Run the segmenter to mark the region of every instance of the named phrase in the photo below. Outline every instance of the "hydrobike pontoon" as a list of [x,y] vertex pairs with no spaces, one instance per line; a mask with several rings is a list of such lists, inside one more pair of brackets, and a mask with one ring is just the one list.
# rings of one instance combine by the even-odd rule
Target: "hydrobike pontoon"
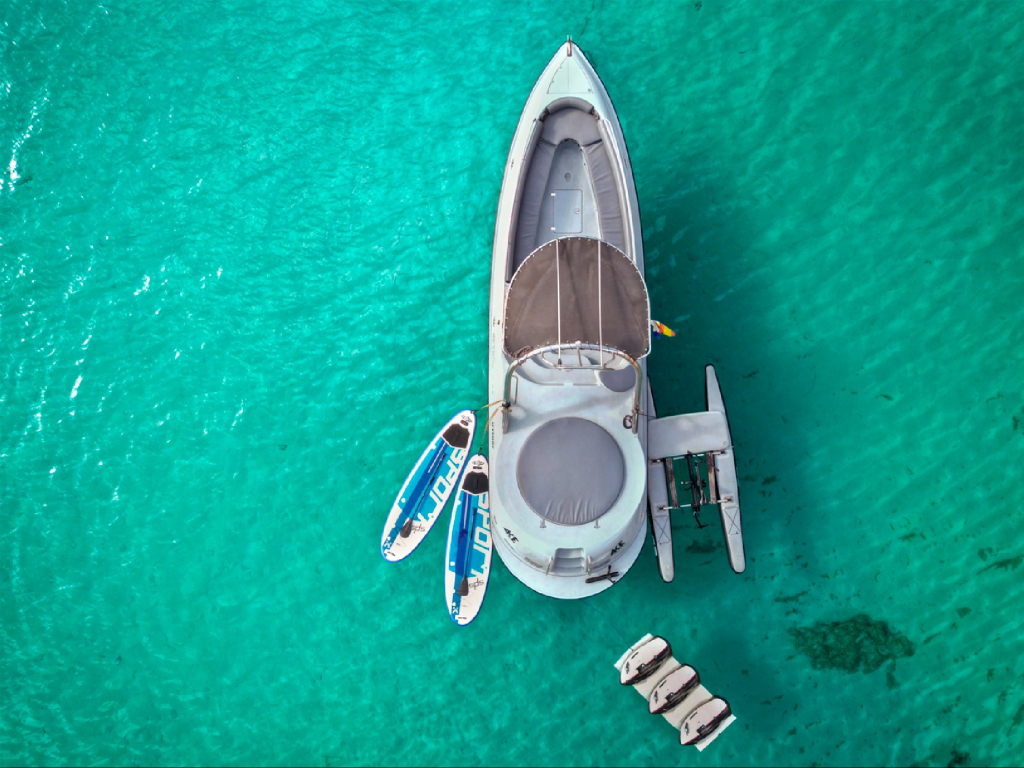
[[[650,518],[663,579],[673,579],[670,510],[718,504],[732,567],[740,573],[744,565],[738,489],[730,433],[714,368],[706,367],[707,412],[656,419],[645,362],[652,342],[637,192],[621,127],[603,84],[578,47],[569,40],[548,64],[528,99],[512,143],[500,194],[492,261],[489,346],[489,401],[501,402],[500,413],[489,425],[491,533],[499,557],[520,581],[542,594],[564,599],[583,598],[608,588],[630,569],[643,547]],[[679,503],[673,462],[686,461],[693,504]]]

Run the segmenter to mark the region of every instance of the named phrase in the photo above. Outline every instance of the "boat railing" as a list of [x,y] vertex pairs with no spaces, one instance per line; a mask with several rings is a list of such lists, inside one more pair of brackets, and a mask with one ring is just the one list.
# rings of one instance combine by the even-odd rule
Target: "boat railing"
[[[550,344],[530,350],[517,356],[508,368],[505,377],[502,405],[502,431],[507,434],[511,409],[515,402],[512,398],[512,383],[518,368],[528,361],[536,359],[547,367],[560,370],[574,369],[593,370],[609,370],[609,361],[617,357],[625,361],[633,367],[635,374],[631,412],[623,420],[624,426],[637,433],[641,408],[641,395],[643,383],[643,374],[638,362],[634,358],[622,351],[606,345],[578,342],[568,344]],[[601,353],[601,361],[596,363],[583,355],[584,351]],[[557,354],[557,362],[553,363],[543,357],[551,352]],[[610,355],[610,360],[605,360],[605,354]],[[574,351],[576,360],[572,361]]]

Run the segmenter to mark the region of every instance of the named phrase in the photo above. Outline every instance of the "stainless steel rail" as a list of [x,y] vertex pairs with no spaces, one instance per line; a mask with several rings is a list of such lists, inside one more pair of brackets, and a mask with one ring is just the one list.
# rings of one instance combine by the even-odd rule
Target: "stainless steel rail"
[[510,397],[512,380],[515,372],[522,364],[538,356],[553,352],[558,354],[560,362],[563,351],[576,351],[581,365],[573,366],[556,366],[560,368],[572,367],[578,369],[607,369],[605,364],[582,365],[582,351],[591,351],[610,354],[622,358],[633,366],[636,376],[633,392],[632,412],[623,420],[626,427],[637,433],[641,408],[641,395],[643,383],[643,374],[638,362],[626,353],[612,347],[587,343],[577,342],[570,344],[550,344],[530,351],[514,360],[506,372],[502,405],[502,433],[508,433],[509,416],[513,403]]

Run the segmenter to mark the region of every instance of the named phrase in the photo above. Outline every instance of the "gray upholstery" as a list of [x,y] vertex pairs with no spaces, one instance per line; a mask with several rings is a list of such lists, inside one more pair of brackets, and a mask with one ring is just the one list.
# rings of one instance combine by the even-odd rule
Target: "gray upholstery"
[[524,351],[558,343],[570,345],[577,341],[614,347],[637,360],[650,351],[650,321],[648,296],[642,276],[634,263],[621,251],[596,239],[581,237],[564,237],[546,243],[531,254],[517,271],[508,290],[505,307],[504,348],[509,355],[517,356]]
[[567,98],[553,103],[540,126],[540,136],[534,149],[526,161],[529,165],[520,194],[511,264],[513,273],[544,238],[539,237],[541,210],[552,167],[556,148],[565,141],[572,141],[579,145],[588,165],[598,206],[598,220],[603,234],[607,228],[612,237],[603,235],[603,239],[622,249],[626,249],[618,194],[607,155],[604,150],[599,124],[591,105],[581,99]]
[[596,110],[595,106],[585,99],[577,97],[567,96],[551,102],[545,110],[545,115],[572,108],[588,114],[596,114]]
[[631,366],[616,370],[609,369],[600,371],[599,376],[602,383],[607,389],[616,392],[624,392],[629,391],[634,387],[636,380],[636,370]]
[[528,437],[521,451],[517,465],[517,482],[524,499],[535,512],[550,522],[565,525],[580,525],[593,522],[609,510],[620,494],[624,481],[624,462],[620,448],[610,434],[596,423],[580,418],[561,418],[544,424]]
[[523,186],[516,228],[516,235],[514,253],[516,264],[520,263],[536,246],[537,234],[539,226],[541,207],[555,151],[555,146],[541,139],[535,149],[530,162],[530,167]]
[[583,146],[598,205],[598,213],[602,239],[625,252],[626,246],[621,205],[611,163],[604,142],[598,142]]
[[564,109],[547,116],[544,122],[544,127],[542,135],[543,140],[557,146],[563,141],[572,140],[582,146],[601,140],[597,122],[594,116],[577,109]]

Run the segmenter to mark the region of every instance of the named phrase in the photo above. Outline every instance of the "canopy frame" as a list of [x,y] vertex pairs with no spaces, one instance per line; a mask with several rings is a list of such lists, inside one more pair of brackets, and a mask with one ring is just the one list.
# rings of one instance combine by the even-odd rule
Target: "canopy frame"
[[[588,345],[587,349],[600,352],[601,368],[605,363],[605,353],[614,350],[634,360],[647,356],[651,348],[650,317],[650,300],[642,273],[633,260],[618,248],[598,238],[581,236],[568,236],[554,239],[535,249],[524,261],[513,277],[505,297],[503,333],[503,349],[510,358],[517,359],[540,347],[553,346],[558,358],[558,367],[562,366],[562,349],[574,346],[573,338]],[[568,317],[563,317],[562,261],[568,269],[567,276],[573,291],[567,301]],[[607,344],[604,321],[607,298],[611,303],[611,338]],[[547,315],[552,301],[555,305],[553,315]]]
[[[514,404],[511,398],[511,388],[516,370],[524,363],[536,357],[552,352],[557,352],[559,356],[558,367],[561,368],[561,352],[567,346],[576,350],[580,360],[579,369],[606,369],[603,357],[605,353],[623,359],[633,367],[635,374],[631,411],[623,420],[623,426],[637,433],[641,408],[641,395],[643,383],[643,372],[637,360],[625,353],[612,347],[577,342],[571,345],[553,344],[536,348],[514,359],[506,372],[504,383],[503,399],[501,405],[503,434],[508,432],[511,408]],[[598,351],[602,356],[602,363],[586,365],[582,363],[582,351]]]

